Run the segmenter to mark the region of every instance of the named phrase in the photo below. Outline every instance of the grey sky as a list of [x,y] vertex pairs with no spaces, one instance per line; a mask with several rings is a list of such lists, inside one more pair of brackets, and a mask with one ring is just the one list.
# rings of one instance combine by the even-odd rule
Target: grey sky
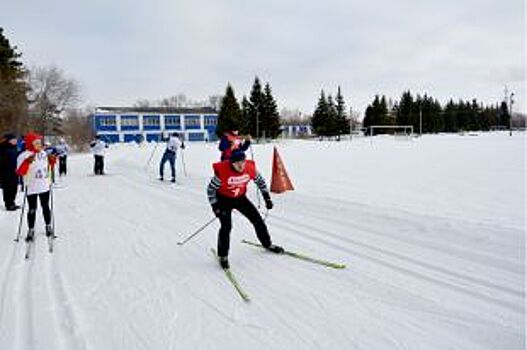
[[36,1],[24,0],[0,0],[0,24],[13,44],[17,45],[28,65],[57,65],[81,82],[86,103],[104,105],[128,105],[140,98],[156,99],[182,93],[193,99],[206,99],[208,95],[223,93],[227,82],[232,82],[238,97],[248,93],[255,75],[270,82],[280,107],[299,108],[305,113],[312,113],[321,89],[333,94],[340,84],[348,105],[361,112],[378,92],[397,99],[405,89],[432,94],[443,102],[451,97],[467,99],[475,97],[488,103],[502,100],[505,83],[516,93],[516,108],[525,111],[525,44],[525,8],[522,0],[369,1],[249,1],[201,0],[119,1],[97,0],[81,1],[61,0]]

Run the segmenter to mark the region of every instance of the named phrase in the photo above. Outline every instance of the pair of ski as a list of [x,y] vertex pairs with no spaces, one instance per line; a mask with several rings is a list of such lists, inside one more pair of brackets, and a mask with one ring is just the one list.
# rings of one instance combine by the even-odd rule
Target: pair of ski
[[[347,267],[343,264],[340,264],[331,262],[324,260],[311,257],[307,255],[295,252],[284,250],[283,256],[285,255],[309,262],[325,266],[330,268],[339,269],[343,269]],[[250,297],[243,289],[233,273],[230,269],[223,269],[227,278],[236,290],[242,299],[247,302],[250,301]],[[246,240],[242,240],[242,243],[256,247],[265,248],[257,243]],[[212,252],[216,259],[218,259],[217,253],[215,249],[211,249]]]
[[[35,237],[33,237],[33,240],[29,241],[26,242],[26,249],[25,258],[26,260],[30,258],[32,250],[34,249],[33,247],[35,243]],[[48,251],[49,253],[53,253],[54,249],[54,240],[55,240],[57,236],[53,235],[49,235],[51,236],[47,236],[48,246]]]

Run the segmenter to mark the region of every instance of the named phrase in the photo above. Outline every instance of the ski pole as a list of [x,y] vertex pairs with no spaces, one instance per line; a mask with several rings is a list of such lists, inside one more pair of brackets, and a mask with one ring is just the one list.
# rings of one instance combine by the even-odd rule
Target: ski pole
[[50,186],[50,197],[51,215],[52,223],[53,235],[55,235],[55,224],[54,207],[53,190],[52,186]]
[[25,208],[26,201],[27,197],[27,186],[24,186],[24,195],[20,218],[19,222],[17,235],[14,241],[17,242],[18,242],[21,234],[21,231],[23,219]]
[[183,240],[179,242],[176,243],[181,246],[187,242],[195,236],[202,231],[218,218],[214,217],[198,229]]
[[149,158],[145,167],[145,170],[147,170],[154,155],[157,149],[159,143],[157,141],[156,144]]
[[[258,205],[257,203],[257,208],[260,209],[261,207],[261,202],[259,192],[257,188],[255,188],[255,191],[257,199]],[[253,148],[251,143],[250,147],[251,157],[253,161],[255,161]]]
[[181,153],[181,158],[184,172],[185,176],[188,176],[187,173],[185,160],[184,156],[184,152],[182,148]]

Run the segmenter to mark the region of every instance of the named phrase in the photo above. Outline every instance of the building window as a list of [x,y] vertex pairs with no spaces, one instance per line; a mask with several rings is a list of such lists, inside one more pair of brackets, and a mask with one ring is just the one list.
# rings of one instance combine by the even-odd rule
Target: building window
[[165,118],[165,126],[180,126],[181,120],[180,116],[178,115],[166,115]]
[[100,126],[105,126],[103,127],[112,126],[116,126],[116,120],[115,116],[102,116],[104,117],[100,117]]
[[136,115],[125,115],[121,116],[121,125],[124,126],[138,126],[139,124],[138,116]]
[[145,126],[159,126],[160,124],[160,120],[158,115],[155,115],[151,116],[143,116],[143,122]]
[[205,127],[212,126],[216,126],[217,124],[217,117],[215,116],[205,116],[204,119],[204,125]]
[[199,116],[185,116],[185,127],[188,128],[199,128],[201,125]]

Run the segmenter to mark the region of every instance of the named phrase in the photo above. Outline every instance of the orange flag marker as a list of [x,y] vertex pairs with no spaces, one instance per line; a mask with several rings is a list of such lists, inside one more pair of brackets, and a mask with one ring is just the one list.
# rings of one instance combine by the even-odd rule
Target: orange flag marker
[[284,164],[278,152],[276,147],[274,147],[271,186],[270,190],[274,193],[282,193],[290,190],[294,190],[293,186],[285,168]]

